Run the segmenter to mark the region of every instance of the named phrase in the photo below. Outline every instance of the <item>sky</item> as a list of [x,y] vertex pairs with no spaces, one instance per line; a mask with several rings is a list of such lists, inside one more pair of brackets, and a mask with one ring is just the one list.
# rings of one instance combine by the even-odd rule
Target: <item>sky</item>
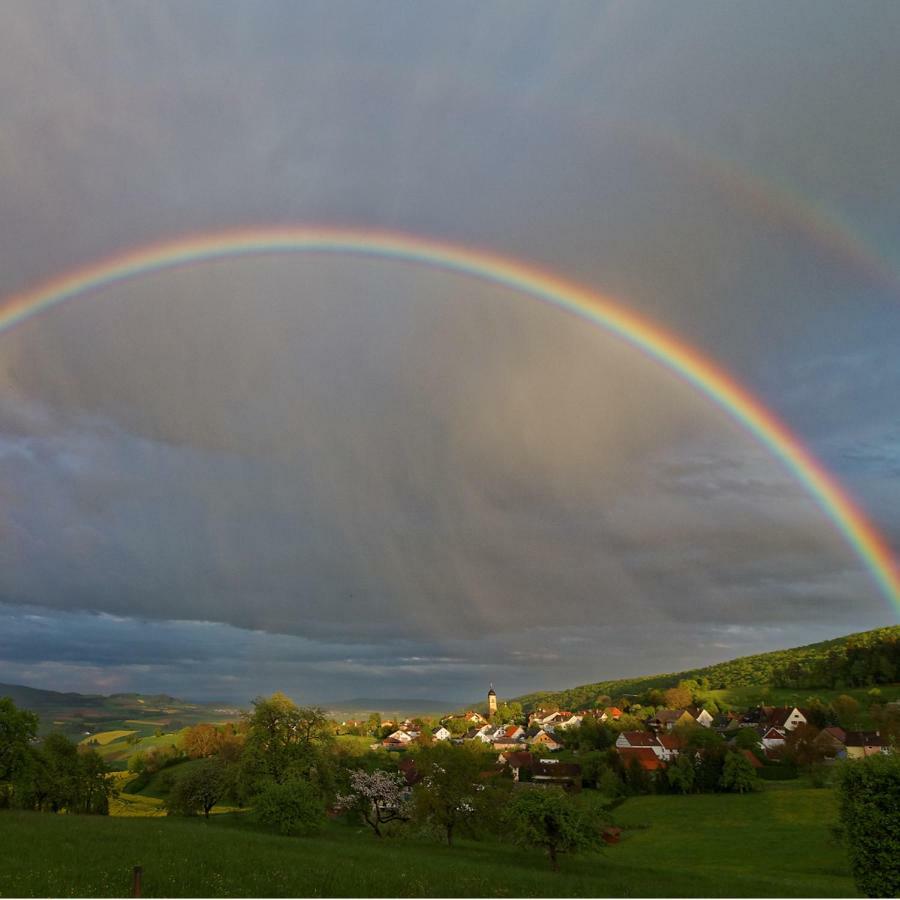
[[[768,447],[676,374],[595,325],[505,288],[408,262],[313,254],[221,260],[149,275],[94,292],[0,333],[0,682],[88,692],[137,691],[243,703],[277,689],[310,704],[365,696],[477,700],[492,682],[502,698],[609,678],[672,671],[898,622],[898,614],[829,517]],[[505,255],[609,295],[713,359],[781,418],[857,502],[894,551],[900,554],[900,108],[899,5],[891,2],[535,2],[131,2],[5,0],[0,9],[0,297],[8,297],[81,266],[156,241],[224,229],[313,224],[394,231]]]

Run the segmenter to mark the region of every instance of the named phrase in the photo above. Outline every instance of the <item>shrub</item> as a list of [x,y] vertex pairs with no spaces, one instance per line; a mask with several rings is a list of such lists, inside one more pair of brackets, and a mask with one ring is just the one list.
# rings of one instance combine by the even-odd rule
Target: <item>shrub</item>
[[900,756],[879,756],[843,763],[838,772],[838,783],[841,824],[849,852],[852,872],[858,888],[869,897],[894,897],[900,895]]
[[294,780],[281,784],[271,782],[264,787],[255,799],[253,817],[262,824],[274,828],[286,835],[299,835],[316,833],[322,826],[325,813],[324,803],[318,791],[309,782],[302,780]]

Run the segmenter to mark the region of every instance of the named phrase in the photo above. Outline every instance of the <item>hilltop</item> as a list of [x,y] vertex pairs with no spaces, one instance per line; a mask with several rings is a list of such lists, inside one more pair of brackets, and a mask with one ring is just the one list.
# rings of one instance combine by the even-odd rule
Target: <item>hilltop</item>
[[0,683],[0,697],[9,697],[20,707],[35,712],[40,717],[41,731],[58,730],[75,737],[117,729],[132,730],[137,726],[139,731],[162,729],[172,731],[201,722],[224,721],[237,718],[240,710],[224,704],[190,702],[167,695],[146,695],[131,693],[104,695],[54,691],[19,685]]
[[808,689],[838,689],[900,682],[900,624],[852,634],[808,645],[747,656],[703,667],[676,672],[602,681],[553,692],[535,692],[514,698],[527,711],[539,706],[570,708],[574,709],[593,706],[598,696],[625,697],[644,693],[652,689],[667,689],[687,680],[697,681],[711,691],[770,686],[775,688]]

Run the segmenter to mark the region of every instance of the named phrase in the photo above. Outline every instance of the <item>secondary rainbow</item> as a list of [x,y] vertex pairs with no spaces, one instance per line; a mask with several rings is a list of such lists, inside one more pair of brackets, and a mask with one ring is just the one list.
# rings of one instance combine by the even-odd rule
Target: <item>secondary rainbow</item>
[[74,271],[7,299],[0,307],[0,333],[41,312],[88,293],[150,273],[219,259],[266,254],[295,253],[349,254],[419,264],[461,274],[506,287],[575,314],[606,329],[663,364],[723,408],[733,418],[765,444],[807,488],[859,556],[895,609],[900,612],[900,569],[885,540],[843,488],[789,429],[748,390],[710,359],[674,335],[608,297],[526,263],[484,251],[394,232],[322,227],[284,227],[235,230],[188,236],[131,250]]

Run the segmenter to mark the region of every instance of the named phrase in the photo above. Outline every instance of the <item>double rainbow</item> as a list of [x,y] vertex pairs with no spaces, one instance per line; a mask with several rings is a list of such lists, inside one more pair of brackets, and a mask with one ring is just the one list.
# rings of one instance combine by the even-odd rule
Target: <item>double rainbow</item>
[[781,460],[814,497],[864,563],[889,601],[900,611],[900,569],[885,540],[850,497],[789,429],[748,390],[702,353],[655,324],[602,295],[524,263],[483,251],[402,234],[382,231],[310,227],[285,227],[227,231],[191,236],[131,250],[71,272],[28,291],[9,297],[0,307],[0,333],[30,317],[89,292],[150,273],[218,259],[265,254],[298,253],[348,254],[413,263],[458,273],[506,287],[575,314],[608,330],[664,365],[723,408],[734,419],[749,430]]

